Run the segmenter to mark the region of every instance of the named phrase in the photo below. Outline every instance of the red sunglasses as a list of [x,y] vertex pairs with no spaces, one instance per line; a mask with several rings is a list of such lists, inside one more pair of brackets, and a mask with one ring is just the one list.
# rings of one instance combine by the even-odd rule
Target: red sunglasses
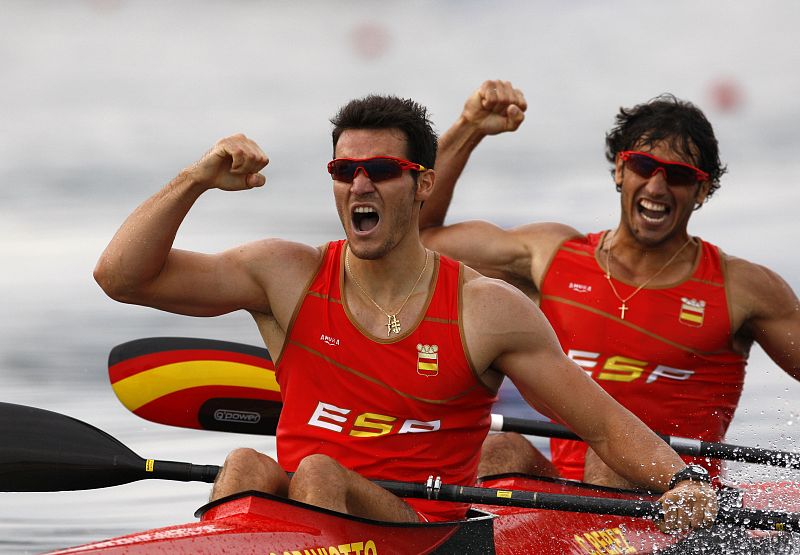
[[659,171],[663,171],[664,176],[668,184],[674,186],[689,186],[709,179],[709,174],[694,166],[685,163],[665,161],[645,152],[635,151],[623,151],[618,154],[624,162],[633,172],[642,177],[649,178]]
[[352,182],[360,168],[371,181],[378,182],[399,177],[404,170],[426,171],[425,166],[395,157],[385,156],[379,156],[364,159],[342,158],[336,158],[328,163],[327,170],[336,181]]

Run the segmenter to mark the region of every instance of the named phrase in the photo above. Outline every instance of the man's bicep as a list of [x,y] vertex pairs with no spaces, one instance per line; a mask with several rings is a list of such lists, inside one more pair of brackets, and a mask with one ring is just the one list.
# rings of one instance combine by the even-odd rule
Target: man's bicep
[[744,305],[748,307],[746,320],[742,331],[758,343],[776,364],[800,381],[800,302],[791,287],[775,272],[759,265],[739,261],[738,275],[734,277],[732,287],[732,299],[735,305]]
[[[565,355],[555,333],[541,310],[531,304],[521,314],[509,311],[508,318],[516,321],[525,332],[517,334],[512,333],[506,334],[509,343],[497,362],[499,369],[512,380],[525,399],[535,408],[550,417],[567,423],[575,419],[596,392],[597,386],[586,373]],[[578,403],[585,392],[586,397]]]
[[754,338],[775,363],[796,379],[800,381],[800,302],[789,286],[781,280],[773,284],[773,288],[768,300],[760,307],[759,314],[752,319],[749,328]]
[[540,353],[525,364],[526,368],[509,376],[527,401],[539,411],[571,428],[577,433],[590,440],[594,434],[594,423],[601,421],[607,407],[605,403],[606,395],[584,371],[570,360],[559,349]]
[[145,287],[141,294],[144,301],[137,304],[144,304],[163,310],[191,316],[215,316],[241,309],[264,311],[267,306],[264,291],[259,285],[241,252],[229,251],[217,254],[206,254],[173,249],[158,277]]
[[[490,367],[502,373],[512,380],[528,403],[536,409],[569,425],[578,433],[595,434],[591,419],[601,420],[609,405],[607,396],[584,371],[566,356],[553,329],[540,309],[518,289],[499,281],[482,278],[469,283],[477,283],[478,294],[472,294],[470,287],[464,294],[465,333],[469,349],[480,368]],[[591,416],[584,418],[586,411]]]
[[158,277],[142,293],[145,302],[132,301],[168,311],[193,316],[215,316],[243,309],[253,312],[272,313],[270,298],[286,298],[293,286],[305,283],[305,263],[314,264],[319,251],[312,247],[275,239],[250,243],[216,254],[206,254],[173,249]]

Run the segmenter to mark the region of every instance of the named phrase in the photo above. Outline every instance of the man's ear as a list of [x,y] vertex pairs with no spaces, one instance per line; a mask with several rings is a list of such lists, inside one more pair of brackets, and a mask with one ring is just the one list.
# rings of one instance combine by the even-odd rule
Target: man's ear
[[697,210],[704,204],[708,197],[709,192],[711,187],[711,182],[707,180],[700,183],[696,196],[695,205],[694,209]]
[[430,169],[419,173],[417,180],[417,188],[415,198],[415,200],[424,201],[430,197],[433,191],[435,184],[435,171]]
[[616,158],[614,174],[614,180],[618,191],[621,190],[623,180],[624,168],[624,162],[621,157],[617,154]]

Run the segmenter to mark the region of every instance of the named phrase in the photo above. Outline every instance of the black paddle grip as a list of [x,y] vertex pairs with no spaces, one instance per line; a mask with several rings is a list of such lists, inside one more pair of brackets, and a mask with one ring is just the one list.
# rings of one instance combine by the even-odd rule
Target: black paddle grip
[[179,481],[196,481],[209,483],[213,483],[219,471],[220,467],[215,465],[196,465],[188,463],[168,461],[150,460],[146,460],[145,467],[146,477]]

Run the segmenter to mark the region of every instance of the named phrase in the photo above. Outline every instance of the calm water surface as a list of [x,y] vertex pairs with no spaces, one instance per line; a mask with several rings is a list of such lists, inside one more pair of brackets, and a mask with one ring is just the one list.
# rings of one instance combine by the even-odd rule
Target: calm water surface
[[[264,236],[281,236],[316,244],[341,235],[323,165],[330,157],[328,117],[346,100],[374,91],[414,97],[429,106],[441,132],[457,117],[466,95],[487,78],[508,78],[524,90],[530,104],[527,121],[518,133],[489,141],[476,154],[451,212],[452,219],[486,218],[503,225],[558,219],[585,231],[614,227],[618,201],[602,153],[603,135],[617,109],[669,91],[697,102],[714,122],[730,172],[717,196],[696,215],[690,230],[731,252],[775,269],[797,290],[800,282],[796,245],[800,174],[800,58],[796,32],[800,8],[791,1],[744,3],[676,1],[662,12],[653,4],[629,1],[553,3],[456,1],[387,3],[345,2],[142,2],[124,1],[42,2],[6,1],[0,19],[0,119],[3,131],[0,135],[0,295],[0,400],[45,408],[74,416],[107,431],[145,457],[218,465],[231,448],[245,444],[272,451],[271,439],[172,429],[142,421],[123,410],[107,384],[106,359],[111,346],[137,337],[168,335],[217,338],[259,344],[255,327],[244,313],[212,319],[192,319],[114,303],[105,297],[90,277],[94,262],[120,222],[140,202],[223,135],[241,131],[258,140],[271,157],[267,188],[240,194],[209,193],[198,204],[181,231],[177,246],[212,252]],[[149,481],[98,491],[0,495],[0,553],[34,553],[148,528],[187,521],[208,496],[208,485]],[[758,350],[753,350],[743,402],[728,436],[733,443],[797,450],[800,388]],[[733,479],[800,479],[797,474],[737,465],[729,471]],[[498,410],[524,413],[525,409],[505,402]]]

